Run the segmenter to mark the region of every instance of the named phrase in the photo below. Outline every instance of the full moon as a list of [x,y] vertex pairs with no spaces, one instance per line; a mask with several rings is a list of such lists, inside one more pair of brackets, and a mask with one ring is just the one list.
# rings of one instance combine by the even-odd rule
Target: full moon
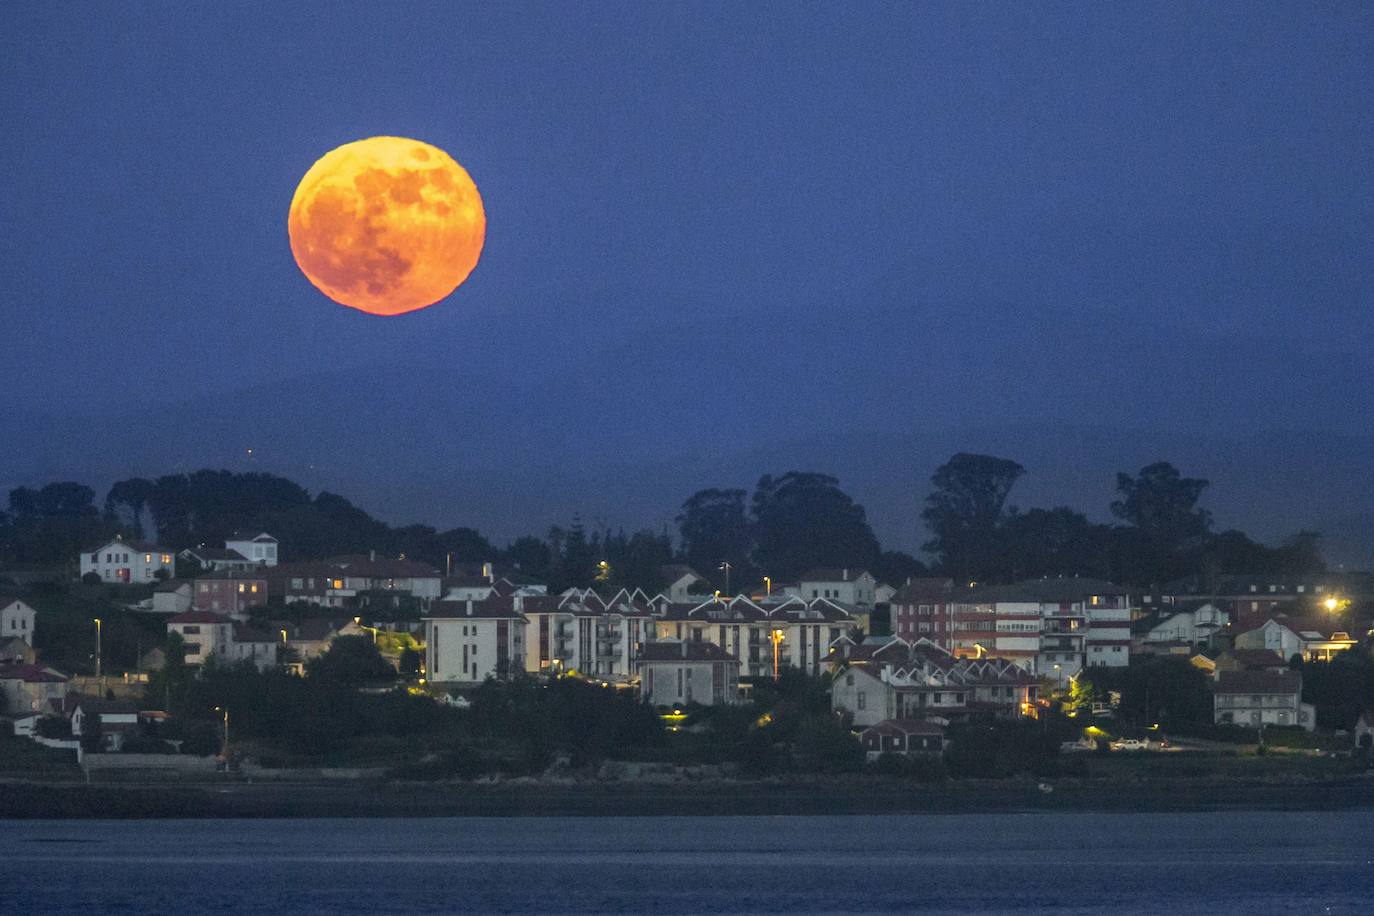
[[396,315],[426,307],[448,296],[466,279],[478,262],[485,235],[485,213],[477,188],[467,172],[443,150],[420,141],[396,137],[374,137],[342,145],[317,160],[300,181],[290,205],[288,227],[291,248],[298,266],[314,286],[337,303],[377,315]]

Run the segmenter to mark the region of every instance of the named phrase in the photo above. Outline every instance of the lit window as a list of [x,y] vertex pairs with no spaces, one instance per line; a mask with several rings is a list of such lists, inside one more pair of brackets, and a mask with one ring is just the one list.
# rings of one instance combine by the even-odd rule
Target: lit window
[[144,563],[152,563],[152,554],[145,554]]

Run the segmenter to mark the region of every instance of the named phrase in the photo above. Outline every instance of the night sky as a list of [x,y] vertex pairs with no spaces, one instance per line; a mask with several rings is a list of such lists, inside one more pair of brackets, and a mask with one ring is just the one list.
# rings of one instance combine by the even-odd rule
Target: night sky
[[[344,494],[386,521],[476,526],[499,541],[570,520],[660,527],[692,491],[798,468],[836,473],[889,546],[914,550],[924,537],[917,514],[931,471],[956,450],[991,451],[1028,467],[1011,501],[1023,506],[1066,503],[1105,520],[1115,474],[1163,458],[1214,482],[1206,500],[1219,522],[1273,541],[1306,525],[1328,532],[1332,561],[1374,565],[1370,364],[1374,267],[1374,8],[1360,4],[700,4],[206,3],[121,5],[7,3],[0,15],[0,124],[4,124],[0,312],[5,368],[0,403],[0,487],[73,477],[102,488],[114,479],[212,466],[271,471]],[[375,134],[414,137],[447,149],[478,182],[489,218],[485,250],[469,282],[439,305],[400,318],[374,318],[327,301],[296,269],[286,239],[286,209],[302,173],[331,147]]]

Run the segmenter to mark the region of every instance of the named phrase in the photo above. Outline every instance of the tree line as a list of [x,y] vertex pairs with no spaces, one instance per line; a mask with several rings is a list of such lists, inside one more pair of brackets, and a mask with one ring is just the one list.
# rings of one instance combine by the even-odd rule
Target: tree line
[[898,585],[912,577],[938,573],[960,581],[1003,582],[1039,576],[1089,576],[1141,587],[1184,576],[1235,573],[1305,574],[1323,570],[1319,535],[1304,530],[1276,548],[1262,545],[1238,530],[1214,531],[1210,513],[1200,505],[1209,481],[1186,477],[1166,461],[1117,476],[1117,499],[1109,505],[1115,524],[1096,523],[1069,507],[1019,509],[1009,499],[1025,469],[1014,460],[960,452],[936,470],[920,518],[930,536],[923,546],[931,561],[881,547],[860,505],[829,474],[801,471],[762,476],[753,489],[711,488],[699,490],[681,503],[676,532],[586,527],[579,519],[498,547],[472,527],[389,526],[339,495],[325,491],[312,495],[301,485],[277,475],[213,470],[118,481],[98,505],[94,489],[70,480],[10,490],[7,511],[0,512],[0,562],[22,565],[71,564],[78,553],[118,534],[177,550],[200,545],[217,546],[236,531],[269,531],[283,542],[289,561],[370,552],[419,560],[443,570],[454,564],[500,563],[553,587],[660,588],[662,567],[685,562],[720,588],[738,591],[761,583],[763,576],[782,584],[815,567],[867,568],[883,581]]

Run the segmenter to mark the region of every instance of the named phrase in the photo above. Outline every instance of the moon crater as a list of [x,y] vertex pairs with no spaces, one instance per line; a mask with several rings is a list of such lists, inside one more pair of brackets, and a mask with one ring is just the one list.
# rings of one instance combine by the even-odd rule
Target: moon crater
[[419,141],[392,137],[377,137],[340,146],[317,161],[301,180],[290,206],[288,228],[293,254],[301,270],[316,287],[336,302],[374,314],[393,315],[423,308],[447,296],[467,278],[479,259],[485,232],[485,215],[480,196],[468,173],[444,151]]

